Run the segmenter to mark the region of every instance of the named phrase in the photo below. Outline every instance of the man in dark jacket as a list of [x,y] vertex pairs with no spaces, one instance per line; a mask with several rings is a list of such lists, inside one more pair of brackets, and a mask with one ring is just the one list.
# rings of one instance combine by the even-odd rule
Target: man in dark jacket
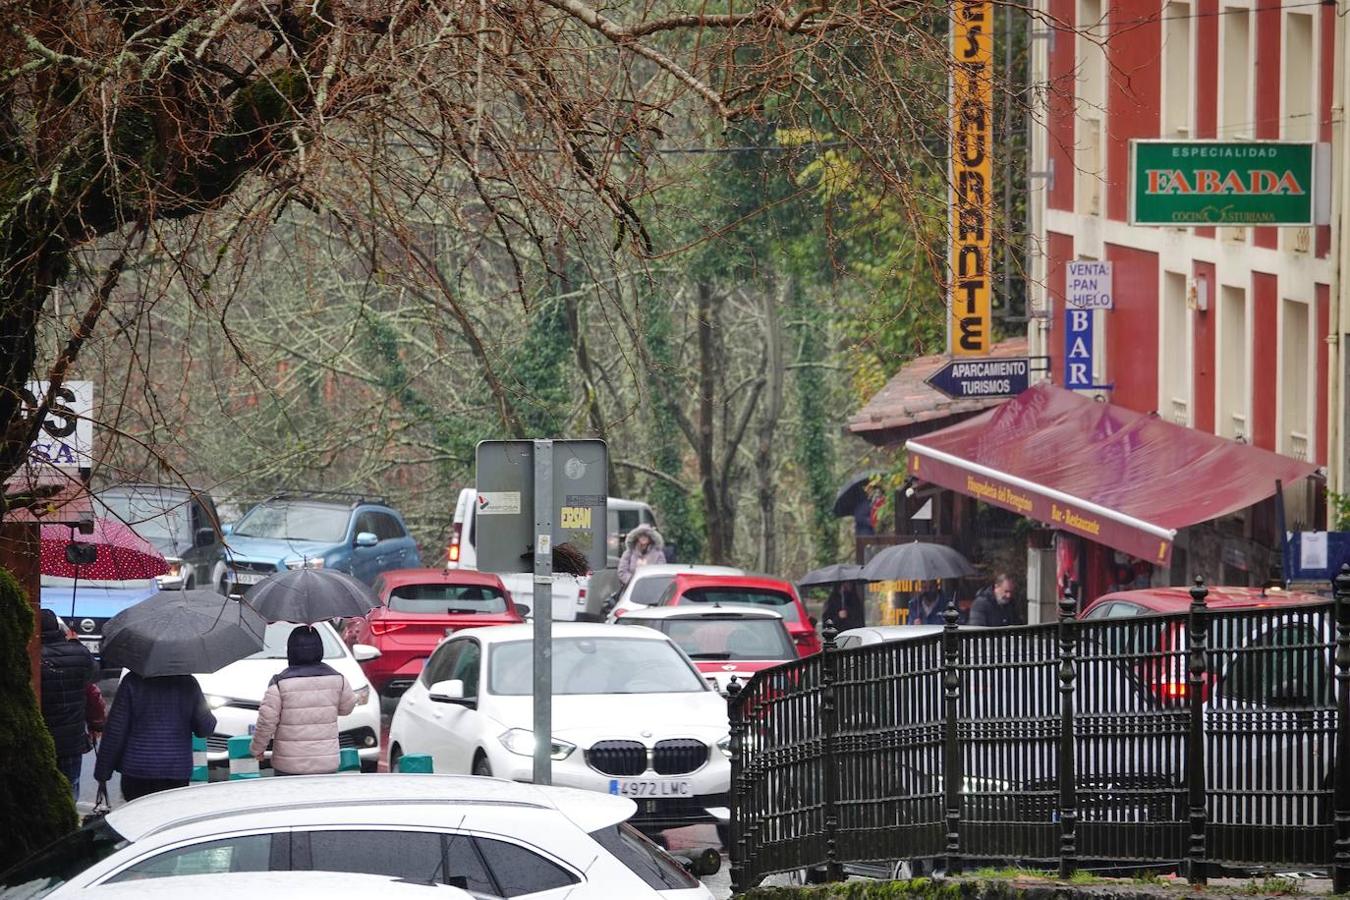
[[83,755],[89,747],[86,725],[86,687],[97,678],[96,663],[91,653],[77,640],[71,640],[52,610],[44,609],[40,613],[41,636],[41,708],[43,717],[55,745],[58,767],[70,782],[77,798]]
[[188,785],[192,769],[192,736],[207,737],[215,730],[216,721],[196,679],[188,674],[146,678],[129,671],[118,687],[97,757],[94,777],[101,784],[107,783],[114,771],[121,771],[121,793],[128,802],[146,794]]
[[1015,580],[1010,574],[1003,573],[997,576],[992,586],[981,590],[976,596],[972,605],[969,618],[969,625],[991,627],[1023,624],[1014,604]]
[[905,623],[911,625],[945,625],[945,612],[950,602],[941,592],[937,582],[927,581],[921,583],[921,592],[908,603]]

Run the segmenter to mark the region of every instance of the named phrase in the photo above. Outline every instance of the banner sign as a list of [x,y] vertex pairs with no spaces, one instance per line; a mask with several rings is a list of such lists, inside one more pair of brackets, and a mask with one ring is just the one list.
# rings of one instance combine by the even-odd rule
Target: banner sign
[[1066,306],[1075,309],[1113,309],[1112,282],[1112,263],[1108,262],[1076,260],[1066,262]]
[[1082,390],[1093,389],[1094,336],[1093,329],[1094,312],[1090,309],[1076,309],[1070,308],[1065,310],[1065,370],[1064,387],[1071,390]]
[[[65,381],[53,397],[37,437],[29,451],[29,458],[32,463],[43,463],[62,468],[91,468],[93,445],[93,381]],[[49,383],[45,381],[28,382],[23,394],[24,415],[28,416],[35,412],[48,392]]]
[[991,345],[991,222],[993,198],[991,149],[993,121],[993,4],[988,0],[956,0],[952,32],[951,121],[951,243],[950,248],[948,345],[952,356],[987,356]]
[[1306,226],[1315,224],[1317,191],[1326,189],[1316,180],[1315,144],[1306,142],[1168,141],[1134,140],[1130,141],[1130,224],[1169,226],[1214,225],[1237,226]]

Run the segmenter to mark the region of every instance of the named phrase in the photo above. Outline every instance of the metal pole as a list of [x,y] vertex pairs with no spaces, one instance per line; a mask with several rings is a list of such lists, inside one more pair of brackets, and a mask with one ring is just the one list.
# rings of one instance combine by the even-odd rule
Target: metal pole
[[837,708],[835,684],[837,679],[836,632],[832,623],[827,623],[823,633],[822,666],[822,725],[824,776],[823,781],[824,821],[827,881],[842,881],[844,877],[838,854],[837,838],[838,830],[839,761],[837,754]]
[[943,777],[946,830],[945,856],[947,875],[959,875],[961,871],[960,825],[963,780],[961,749],[959,742],[959,701],[960,689],[958,612],[953,599],[944,613],[943,649],[944,729],[944,773]]
[[1186,774],[1189,832],[1187,851],[1187,876],[1190,884],[1201,885],[1207,883],[1207,822],[1204,732],[1204,706],[1207,676],[1207,639],[1208,635],[1207,592],[1203,579],[1197,576],[1190,592],[1192,600],[1188,610],[1187,626],[1189,649],[1187,696],[1189,711],[1189,724],[1186,751]]
[[552,562],[553,460],[553,440],[534,440],[534,512],[535,518],[533,617],[533,728],[535,739],[533,767],[534,784],[546,785],[551,784],[552,616],[552,592],[553,570]]
[[728,698],[730,726],[731,774],[731,816],[729,824],[730,846],[726,848],[730,856],[730,878],[733,891],[738,893],[750,887],[745,883],[746,851],[745,821],[742,808],[748,794],[745,764],[746,725],[743,707],[744,695],[743,691]]
[[1277,479],[1275,483],[1276,487],[1276,508],[1277,526],[1280,538],[1281,588],[1288,589],[1292,567],[1292,556],[1290,550],[1289,532],[1287,531],[1285,504],[1282,481]]
[[1334,587],[1336,628],[1336,649],[1335,653],[1337,704],[1335,763],[1332,769],[1334,781],[1334,815],[1335,831],[1333,873],[1333,891],[1338,894],[1350,891],[1350,776],[1346,775],[1350,762],[1350,564],[1343,564],[1333,583]]
[[1059,676],[1061,697],[1061,726],[1059,756],[1059,814],[1061,827],[1059,872],[1060,878],[1070,878],[1078,866],[1076,828],[1077,823],[1075,745],[1074,734],[1076,659],[1075,611],[1077,605],[1073,582],[1069,582],[1059,602],[1058,636],[1060,660]]

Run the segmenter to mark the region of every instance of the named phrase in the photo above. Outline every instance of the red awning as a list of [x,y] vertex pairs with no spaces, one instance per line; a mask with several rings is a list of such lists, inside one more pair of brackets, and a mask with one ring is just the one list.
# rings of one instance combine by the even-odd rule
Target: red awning
[[1246,508],[1275,494],[1277,479],[1288,485],[1315,472],[1312,464],[1228,440],[1107,403],[1100,403],[1049,384],[1041,384],[985,413],[907,443],[910,474],[921,480],[931,482],[1161,565],[1168,564],[1175,531]]

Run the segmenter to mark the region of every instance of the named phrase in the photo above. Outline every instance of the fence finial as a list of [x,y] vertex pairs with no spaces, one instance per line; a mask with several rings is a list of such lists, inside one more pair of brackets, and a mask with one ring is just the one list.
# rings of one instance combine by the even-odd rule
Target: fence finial
[[1208,664],[1207,649],[1209,624],[1206,600],[1208,591],[1203,578],[1197,575],[1189,592],[1192,599],[1187,616],[1188,651],[1187,684],[1188,724],[1185,767],[1188,801],[1187,877],[1191,885],[1207,884],[1207,821],[1205,727],[1204,706],[1208,685]]

